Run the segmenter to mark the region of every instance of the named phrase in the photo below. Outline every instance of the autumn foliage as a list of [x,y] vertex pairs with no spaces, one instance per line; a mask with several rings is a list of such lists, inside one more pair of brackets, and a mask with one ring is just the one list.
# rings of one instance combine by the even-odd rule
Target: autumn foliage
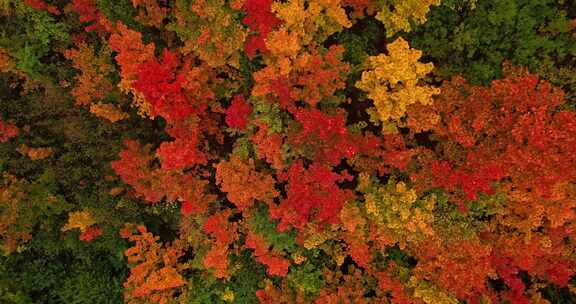
[[[13,303],[342,303],[471,304],[576,303],[576,130],[574,57],[576,46],[573,24],[576,12],[563,1],[501,0],[462,1],[458,0],[194,0],[70,1],[0,0],[0,19],[7,27],[0,32],[0,260],[0,302]],[[516,36],[486,29],[486,40],[511,41],[507,50],[487,54],[465,47],[482,32],[475,27],[485,19],[494,24],[513,24],[518,35],[534,37],[542,52],[565,58],[526,65],[532,45],[516,46]],[[448,48],[466,55],[479,74],[484,74],[482,57],[499,63],[511,57],[500,73],[483,83],[456,72],[466,70],[439,45],[451,34]],[[546,15],[542,24],[533,24],[522,10],[537,7]]]

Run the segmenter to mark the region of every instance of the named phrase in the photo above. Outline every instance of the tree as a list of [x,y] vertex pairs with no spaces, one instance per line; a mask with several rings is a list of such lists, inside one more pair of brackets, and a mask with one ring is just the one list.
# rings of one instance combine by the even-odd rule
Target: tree
[[368,57],[365,63],[367,70],[363,72],[361,80],[356,83],[356,87],[366,92],[368,97],[374,101],[375,111],[373,119],[377,119],[383,123],[384,133],[397,132],[397,126],[402,126],[401,119],[405,116],[408,106],[418,103],[427,106],[433,104],[432,97],[440,92],[437,88],[420,84],[419,83],[424,76],[432,71],[433,63],[424,64],[417,61],[423,56],[421,51],[410,48],[406,40],[399,38],[387,46],[389,54]]

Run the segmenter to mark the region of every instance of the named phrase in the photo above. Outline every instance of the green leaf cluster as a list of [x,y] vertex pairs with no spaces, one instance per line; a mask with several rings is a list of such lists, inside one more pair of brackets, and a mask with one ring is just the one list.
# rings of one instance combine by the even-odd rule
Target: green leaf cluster
[[411,45],[427,54],[438,68],[438,74],[443,77],[463,73],[467,79],[476,84],[480,83],[487,84],[492,80],[502,77],[501,66],[504,60],[511,60],[513,64],[526,66],[534,70],[562,65],[571,56],[576,55],[576,40],[568,30],[568,22],[571,17],[556,0],[480,0],[474,5],[470,5],[466,0],[456,0],[431,9],[427,21],[411,34]]

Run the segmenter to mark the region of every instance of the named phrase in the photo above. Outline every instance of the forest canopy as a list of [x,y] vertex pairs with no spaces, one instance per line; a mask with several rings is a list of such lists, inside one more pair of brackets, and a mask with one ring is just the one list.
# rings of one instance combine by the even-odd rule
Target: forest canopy
[[396,304],[537,304],[576,303],[576,3],[565,0],[0,0],[0,302],[20,304],[178,303],[299,304],[391,303]]

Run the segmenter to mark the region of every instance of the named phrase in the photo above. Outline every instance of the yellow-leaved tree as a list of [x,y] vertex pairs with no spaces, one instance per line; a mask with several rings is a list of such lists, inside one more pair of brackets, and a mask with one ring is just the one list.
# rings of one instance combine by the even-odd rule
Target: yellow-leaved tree
[[364,193],[365,203],[364,208],[369,219],[376,224],[380,236],[380,241],[386,244],[393,245],[398,243],[400,248],[404,248],[409,243],[415,243],[435,236],[433,225],[435,218],[433,213],[436,203],[436,196],[432,194],[424,197],[419,198],[416,191],[410,188],[403,182],[397,182],[390,180],[387,185],[380,185],[374,178],[361,173],[360,178],[359,190]]
[[411,29],[410,20],[420,24],[426,22],[426,16],[432,5],[439,5],[442,0],[385,0],[380,2],[380,11],[376,14],[375,18],[383,23],[386,28],[387,36],[390,37],[400,31],[409,32]]
[[419,62],[423,52],[411,48],[406,40],[400,37],[387,46],[388,55],[382,54],[368,57],[365,63],[366,70],[362,73],[361,80],[356,83],[356,87],[366,92],[368,97],[374,101],[375,109],[372,109],[371,115],[373,122],[382,121],[384,133],[397,133],[397,127],[403,125],[401,119],[405,116],[408,106],[413,104],[432,105],[432,96],[440,93],[439,89],[421,83],[423,78],[434,69],[433,63],[423,63]]
[[348,18],[340,0],[318,0],[314,1],[296,0],[290,0],[285,2],[274,2],[272,5],[272,10],[283,23],[283,29],[298,36],[301,45],[307,45],[315,41],[323,41],[328,37],[333,34],[340,31],[344,28],[348,28],[352,26],[351,22]]
[[82,211],[70,212],[68,221],[65,226],[60,230],[66,231],[74,229],[79,229],[82,231],[84,231],[91,226],[97,223],[93,218],[89,211]]

